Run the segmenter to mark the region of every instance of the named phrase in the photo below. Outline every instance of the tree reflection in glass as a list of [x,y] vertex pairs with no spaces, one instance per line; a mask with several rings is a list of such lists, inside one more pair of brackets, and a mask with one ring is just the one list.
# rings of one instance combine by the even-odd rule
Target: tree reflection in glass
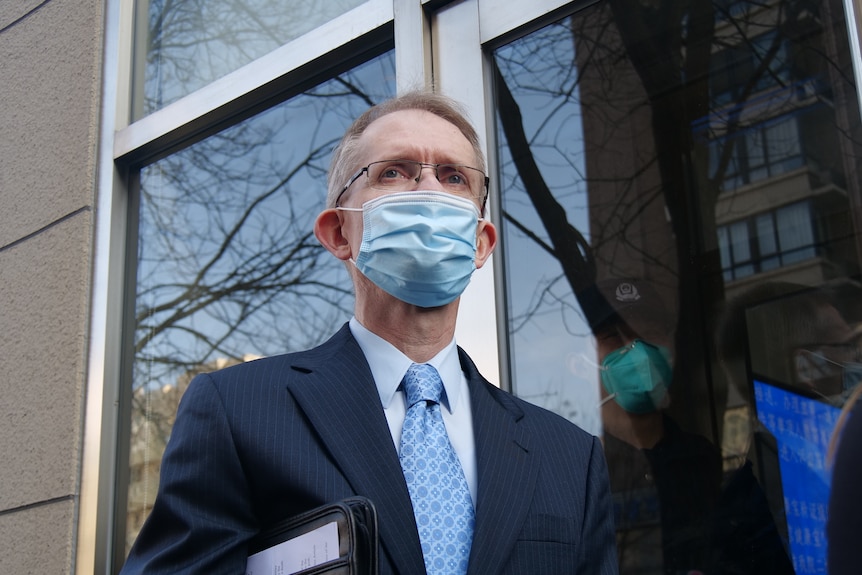
[[271,0],[151,0],[139,3],[140,22],[137,42],[144,59],[137,73],[143,79],[143,93],[136,94],[138,117],[151,113],[264,55],[309,31],[362,4],[366,0],[282,0],[278,2]]

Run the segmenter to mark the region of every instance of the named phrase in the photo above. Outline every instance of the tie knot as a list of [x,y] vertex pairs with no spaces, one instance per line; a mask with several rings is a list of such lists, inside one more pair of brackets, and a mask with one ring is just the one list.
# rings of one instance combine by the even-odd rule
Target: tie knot
[[417,364],[413,363],[407,371],[403,380],[405,391],[407,395],[407,403],[409,407],[420,401],[431,401],[435,403],[439,403],[442,390],[442,381],[436,369],[432,366],[428,364]]

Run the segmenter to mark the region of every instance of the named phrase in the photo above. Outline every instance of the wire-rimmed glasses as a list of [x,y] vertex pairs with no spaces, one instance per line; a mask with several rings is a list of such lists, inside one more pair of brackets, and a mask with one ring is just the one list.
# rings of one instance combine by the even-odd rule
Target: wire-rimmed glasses
[[482,170],[467,165],[443,163],[438,164],[399,159],[397,160],[384,160],[372,162],[359,170],[350,178],[337,197],[335,204],[338,208],[340,199],[350,186],[364,174],[367,176],[367,186],[373,189],[390,192],[413,191],[420,179],[422,169],[427,168],[434,170],[436,178],[448,193],[473,200],[481,200],[483,210],[487,194],[489,179]]

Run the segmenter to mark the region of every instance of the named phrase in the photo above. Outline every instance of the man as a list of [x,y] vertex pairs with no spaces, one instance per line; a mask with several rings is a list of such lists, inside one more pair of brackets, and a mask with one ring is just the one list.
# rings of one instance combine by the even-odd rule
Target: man
[[701,436],[684,431],[666,412],[673,390],[673,321],[657,291],[650,283],[638,278],[604,280],[597,283],[598,290],[610,305],[606,317],[592,317],[600,370],[604,440],[616,513],[617,543],[621,573],[666,573],[711,572],[712,552],[709,527],[719,496],[722,468],[720,453],[713,444]]
[[[378,512],[380,573],[444,572],[493,573],[617,573],[606,465],[598,441],[561,418],[504,393],[484,379],[453,339],[459,298],[473,270],[485,264],[497,241],[495,226],[481,217],[487,194],[484,160],[474,130],[448,99],[420,91],[370,108],[350,129],[333,155],[327,206],[315,222],[315,234],[325,248],[347,265],[356,295],[354,318],[323,345],[309,351],[264,359],[196,377],[185,394],[164,459],[160,487],[154,506],[122,573],[242,573],[251,538],[281,520],[317,506],[357,494],[370,498]],[[456,459],[457,483],[468,505],[441,505],[466,514],[453,520],[466,529],[451,548],[430,543],[424,519],[417,521],[413,510],[443,502],[415,488],[415,471],[407,469],[414,449],[403,442],[414,430],[405,391],[415,364],[430,364],[443,381],[442,397],[415,404],[441,413]],[[430,557],[435,549],[443,549],[443,557]],[[436,560],[453,569],[437,570]]]

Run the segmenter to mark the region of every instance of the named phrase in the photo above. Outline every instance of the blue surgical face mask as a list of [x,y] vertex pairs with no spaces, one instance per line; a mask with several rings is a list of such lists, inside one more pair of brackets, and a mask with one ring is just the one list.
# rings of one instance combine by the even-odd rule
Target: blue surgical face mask
[[656,411],[664,403],[672,376],[669,351],[664,346],[658,346],[636,339],[631,343],[608,354],[602,362],[600,375],[603,386],[610,395],[608,399],[613,399],[626,411],[640,414]]
[[363,236],[358,256],[352,261],[360,272],[381,289],[401,300],[420,307],[435,307],[445,305],[455,300],[465,289],[475,268],[477,225],[481,215],[473,202],[444,192],[426,191],[411,191],[387,194],[364,203],[362,208],[336,208],[348,211],[361,211],[363,215]]

